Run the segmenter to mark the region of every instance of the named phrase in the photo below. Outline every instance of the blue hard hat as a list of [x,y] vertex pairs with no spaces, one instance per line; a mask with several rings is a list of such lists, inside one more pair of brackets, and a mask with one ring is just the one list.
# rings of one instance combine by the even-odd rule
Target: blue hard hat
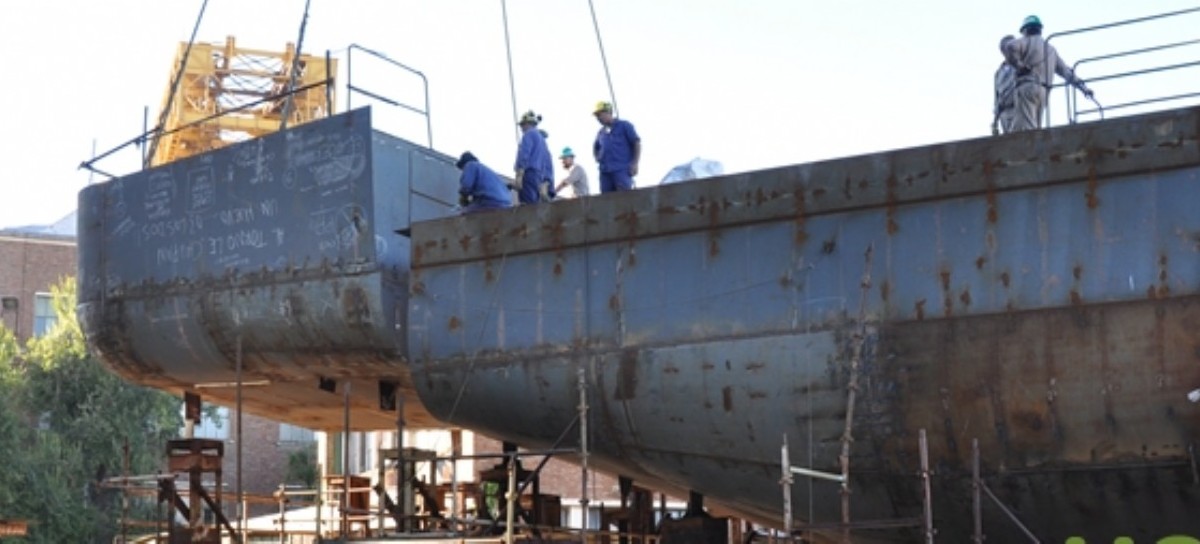
[[572,157],[572,159],[575,155],[571,147],[564,147],[560,156],[560,158]]
[[1022,25],[1019,30],[1024,31],[1028,27],[1035,26],[1039,28],[1043,26],[1038,16],[1034,15],[1030,15],[1024,19]]

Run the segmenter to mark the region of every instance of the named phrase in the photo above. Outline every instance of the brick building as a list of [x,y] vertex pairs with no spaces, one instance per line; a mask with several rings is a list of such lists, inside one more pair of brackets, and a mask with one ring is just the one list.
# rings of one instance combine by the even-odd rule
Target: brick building
[[74,236],[56,233],[43,229],[24,228],[0,230],[0,323],[13,332],[22,342],[47,332],[53,324],[55,318],[51,301],[50,288],[64,278],[74,276],[76,272],[76,246]]

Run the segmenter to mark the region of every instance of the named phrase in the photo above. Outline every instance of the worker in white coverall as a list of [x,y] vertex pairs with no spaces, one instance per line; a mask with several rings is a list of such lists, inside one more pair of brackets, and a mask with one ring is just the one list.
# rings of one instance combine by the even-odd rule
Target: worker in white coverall
[[[1005,134],[1012,132],[1015,109],[1016,69],[1006,58],[1000,65],[994,75],[994,115],[991,127],[992,135],[999,135],[1002,129]],[[1007,44],[1015,39],[1012,35],[1005,35],[1000,42],[1000,49],[1003,55]]]
[[1046,103],[1046,98],[1056,72],[1070,84],[1076,86],[1087,98],[1092,98],[1093,94],[1058,55],[1054,47],[1048,44],[1041,36],[1042,24],[1038,16],[1032,15],[1024,20],[1020,30],[1022,37],[1013,40],[1004,47],[1004,54],[1008,60],[1017,70],[1013,131],[1033,130],[1041,127],[1041,115]]

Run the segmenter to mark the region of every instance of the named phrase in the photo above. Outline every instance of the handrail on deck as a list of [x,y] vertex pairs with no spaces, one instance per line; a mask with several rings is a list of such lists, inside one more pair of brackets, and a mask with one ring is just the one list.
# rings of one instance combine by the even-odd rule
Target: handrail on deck
[[[1066,83],[1053,84],[1053,88],[1064,87],[1068,124],[1076,124],[1082,116],[1097,114],[1103,120],[1105,111],[1109,111],[1200,96],[1200,91],[1179,93],[1167,96],[1153,96],[1124,101],[1103,106],[1094,98],[1095,107],[1081,108],[1077,89]],[[1045,40],[1048,44],[1055,38],[1085,34],[1191,14],[1200,14],[1200,7],[1196,7],[1063,31],[1050,34]],[[1200,38],[1096,55],[1081,59],[1072,66],[1073,71],[1086,64],[1092,64],[1200,44]],[[1103,75],[1086,79],[1090,83],[1124,79],[1149,74],[1196,67],[1200,66],[1200,61],[1164,65]],[[1050,126],[1049,109],[1049,101],[1046,102],[1046,113],[1047,126]]]
[[[352,95],[356,92],[385,103],[394,106],[416,113],[425,117],[427,128],[427,147],[433,149],[431,119],[430,112],[428,79],[422,72],[397,61],[380,52],[365,47],[358,44],[351,44],[347,50],[347,99],[346,111],[352,110]],[[420,78],[422,82],[424,94],[424,108],[420,109],[357,86],[353,82],[352,57],[355,50],[368,54]]]

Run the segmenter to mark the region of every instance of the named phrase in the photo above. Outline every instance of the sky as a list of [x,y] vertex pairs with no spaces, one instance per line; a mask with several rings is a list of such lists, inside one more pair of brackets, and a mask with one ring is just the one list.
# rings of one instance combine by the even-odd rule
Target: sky
[[[634,124],[644,143],[638,186],[654,185],[674,166],[698,157],[720,161],[730,173],[989,135],[992,103],[992,74],[1001,60],[997,43],[1032,12],[1043,18],[1045,34],[1200,6],[1196,1],[1057,0],[1053,2],[953,0],[902,2],[886,0],[593,0],[620,116]],[[0,227],[51,223],[74,210],[79,189],[108,178],[78,169],[80,163],[140,134],[146,107],[153,120],[170,80],[176,48],[189,38],[203,0],[0,0],[0,50],[5,52],[4,84],[0,86]],[[516,136],[500,0],[312,0],[302,47],[306,53],[331,54],[343,62],[350,43],[379,51],[427,75],[434,148],[453,157],[469,149],[500,173],[509,173],[515,156]],[[540,113],[555,157],[564,145],[575,148],[596,189],[597,177],[589,150],[599,126],[591,114],[594,103],[610,96],[587,0],[508,0],[507,7],[516,107]],[[232,35],[242,47],[279,51],[298,38],[304,0],[209,0],[196,39],[219,44]],[[1135,27],[1053,40],[1067,62],[1121,51],[1197,38],[1200,13]],[[1097,99],[1106,105],[1156,96],[1199,91],[1200,68],[1135,79],[1093,82]],[[354,53],[355,86],[420,107],[424,100],[419,80]],[[1200,45],[1132,60],[1084,64],[1082,78],[1200,58]],[[424,118],[377,103],[372,109],[376,128],[419,143],[427,144]],[[99,162],[97,168],[120,176],[140,169],[139,155],[132,147]],[[1057,124],[1063,122],[1064,100],[1060,91],[1050,105]],[[337,94],[339,112],[347,107],[343,73]],[[368,97],[350,96],[353,108],[372,104]]]

